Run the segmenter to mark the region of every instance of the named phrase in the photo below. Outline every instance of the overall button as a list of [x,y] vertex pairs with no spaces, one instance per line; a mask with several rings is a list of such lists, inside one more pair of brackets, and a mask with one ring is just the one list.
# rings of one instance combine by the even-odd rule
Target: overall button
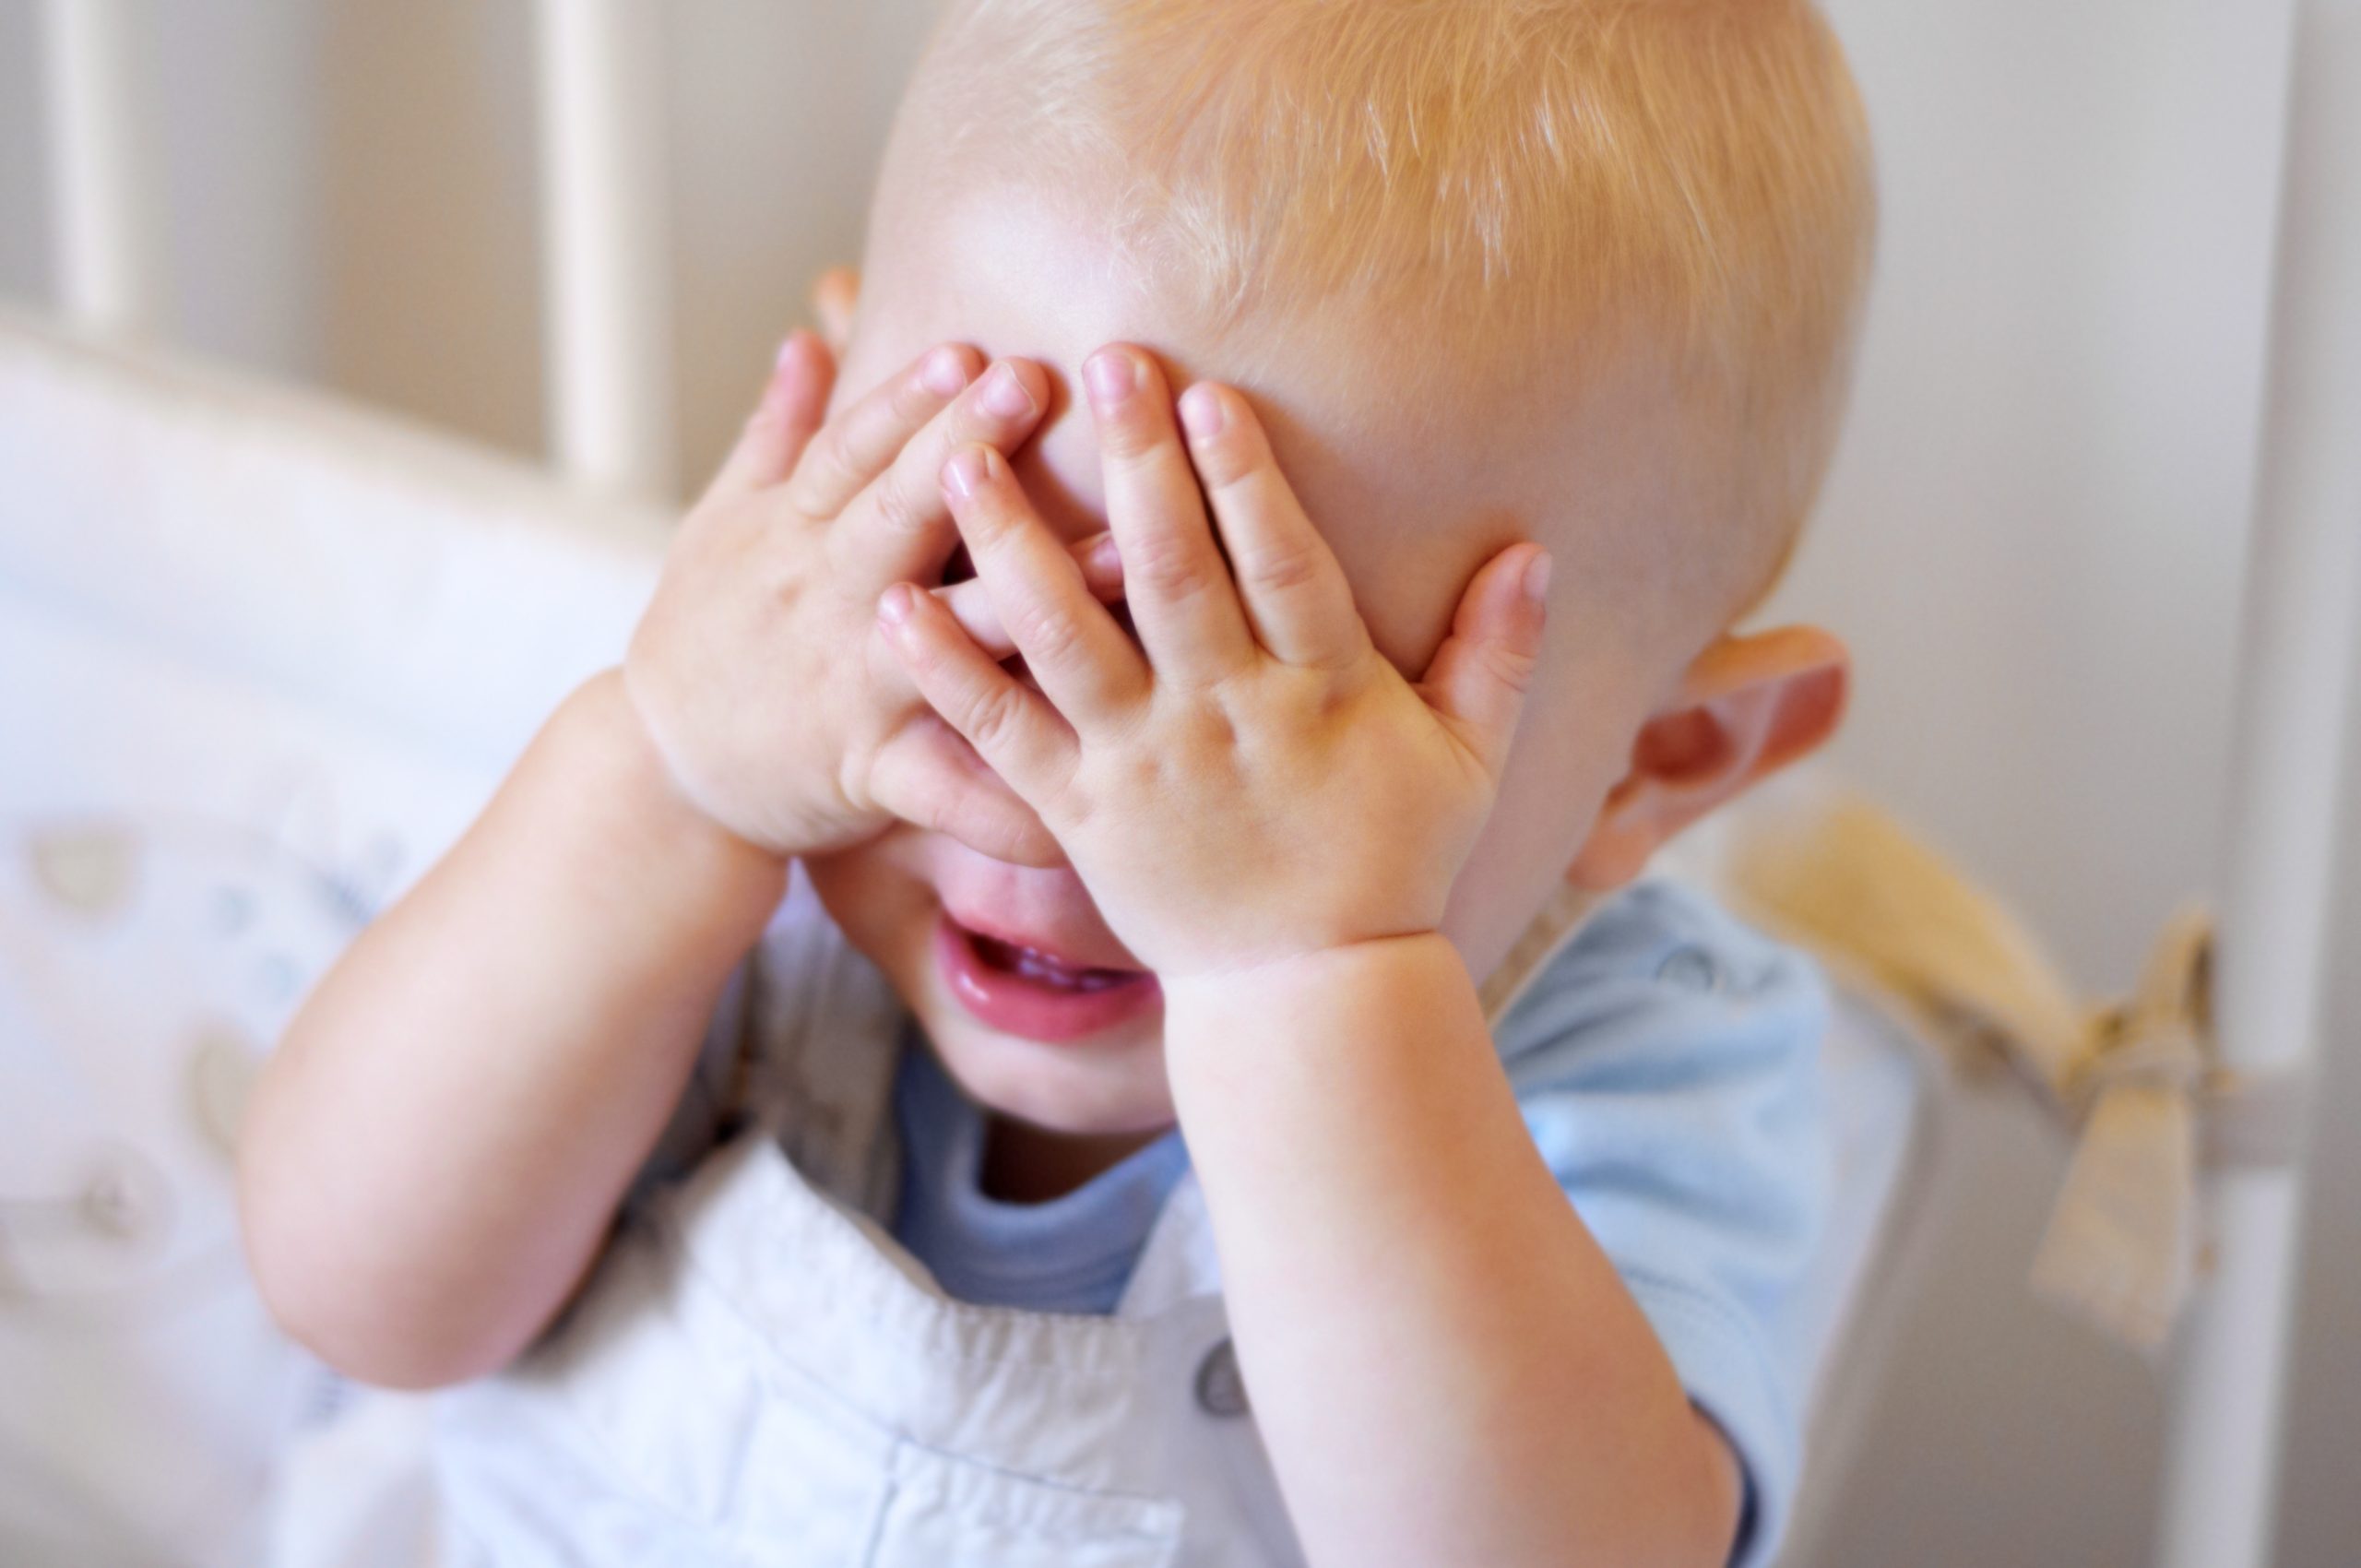
[[1208,1415],[1227,1419],[1247,1415],[1251,1407],[1231,1339],[1225,1337],[1208,1351],[1200,1364],[1195,1381],[1195,1392],[1198,1404]]
[[1691,944],[1676,947],[1662,959],[1655,972],[1655,979],[1669,985],[1698,993],[1709,993],[1721,989],[1724,978],[1719,964],[1703,948]]

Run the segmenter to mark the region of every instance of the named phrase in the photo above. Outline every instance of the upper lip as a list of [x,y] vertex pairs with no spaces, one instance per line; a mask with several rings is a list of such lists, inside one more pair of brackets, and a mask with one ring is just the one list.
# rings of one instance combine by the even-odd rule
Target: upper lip
[[945,898],[944,912],[956,925],[998,942],[1032,951],[1070,968],[1095,968],[1145,971],[1118,943],[1064,940],[1024,928],[1018,923],[961,907]]
[[960,927],[1009,945],[1029,949],[1067,968],[1147,971],[1109,929],[1077,873],[1068,865],[1042,868],[1020,866],[988,858],[953,840],[929,835],[924,873],[946,918]]
[[920,874],[931,885],[943,914],[956,926],[1014,947],[1026,947],[1069,968],[1116,968],[1147,974],[1147,968],[1113,932],[1072,867],[1019,867],[978,852],[938,833],[920,837]]

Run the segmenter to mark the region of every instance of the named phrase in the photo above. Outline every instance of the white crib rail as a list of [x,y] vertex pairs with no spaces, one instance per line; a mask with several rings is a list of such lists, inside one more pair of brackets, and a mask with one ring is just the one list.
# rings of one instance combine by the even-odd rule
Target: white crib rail
[[653,495],[669,493],[674,481],[674,414],[660,9],[654,0],[540,0],[538,4],[546,365],[550,429],[555,457],[569,476],[596,488]]
[[148,123],[136,109],[143,101],[137,71],[138,38],[132,25],[130,0],[48,0],[42,16],[49,131],[47,148],[53,201],[51,230],[53,269],[64,312],[80,328],[107,335],[132,336],[152,329],[160,320],[160,249],[157,243],[158,203]]
[[[557,467],[584,487],[625,495],[664,497],[674,487],[676,445],[664,122],[662,11],[656,0],[539,0],[538,27],[547,425]],[[82,329],[120,337],[149,332],[161,323],[160,206],[138,66],[141,43],[133,0],[49,0],[42,10],[54,266],[64,315]]]
[[[2355,616],[2361,604],[2361,0],[2307,0],[2296,8],[2265,413],[2249,563],[2235,735],[2217,995],[2217,1028],[2228,1066],[2244,1074],[2306,1070],[2314,1059]],[[2260,1568],[2270,1560],[2303,1183],[2300,1169],[2224,1172],[2211,1193],[2219,1265],[2197,1308],[2185,1346],[2168,1462],[2159,1557],[2166,1568]]]

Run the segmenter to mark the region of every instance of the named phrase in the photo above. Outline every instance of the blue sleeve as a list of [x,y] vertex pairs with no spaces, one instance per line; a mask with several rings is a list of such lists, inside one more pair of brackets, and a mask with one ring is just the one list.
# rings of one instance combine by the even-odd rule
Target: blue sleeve
[[1726,1435],[1745,1471],[1746,1504],[1733,1562],[1752,1566],[1771,1561],[1792,1507],[1800,1464],[1804,1374],[1777,1329],[1789,1297],[1803,1280],[1819,1230],[1828,1176],[1818,1059],[1828,1011],[1823,985],[1809,960],[1748,930],[1697,894],[1667,883],[1630,888],[1596,912],[1501,1024],[1500,1049],[1538,1149],[1655,1328],[1691,1399]]

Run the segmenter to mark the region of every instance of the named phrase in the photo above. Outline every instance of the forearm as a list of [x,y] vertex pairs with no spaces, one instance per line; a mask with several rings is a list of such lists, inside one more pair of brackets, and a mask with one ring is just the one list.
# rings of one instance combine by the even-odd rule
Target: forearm
[[1326,1565],[1719,1562],[1727,1552],[1738,1510],[1735,1467],[1692,1408],[1646,1321],[1537,1155],[1492,1049],[1469,978],[1447,942],[1429,936],[1373,943],[1260,971],[1168,986],[1167,1055],[1177,1105],[1212,1216],[1243,1369],[1262,1431],[1310,1560]]
[[255,1272],[274,1312],[328,1360],[363,1379],[398,1384],[441,1384],[490,1370],[516,1355],[563,1302],[595,1253],[620,1195],[677,1103],[718,992],[782,895],[784,867],[715,831],[677,801],[611,675],[585,685],[551,719],[477,823],[407,897],[365,931],[302,1008],[259,1085],[241,1137],[242,1210]]

